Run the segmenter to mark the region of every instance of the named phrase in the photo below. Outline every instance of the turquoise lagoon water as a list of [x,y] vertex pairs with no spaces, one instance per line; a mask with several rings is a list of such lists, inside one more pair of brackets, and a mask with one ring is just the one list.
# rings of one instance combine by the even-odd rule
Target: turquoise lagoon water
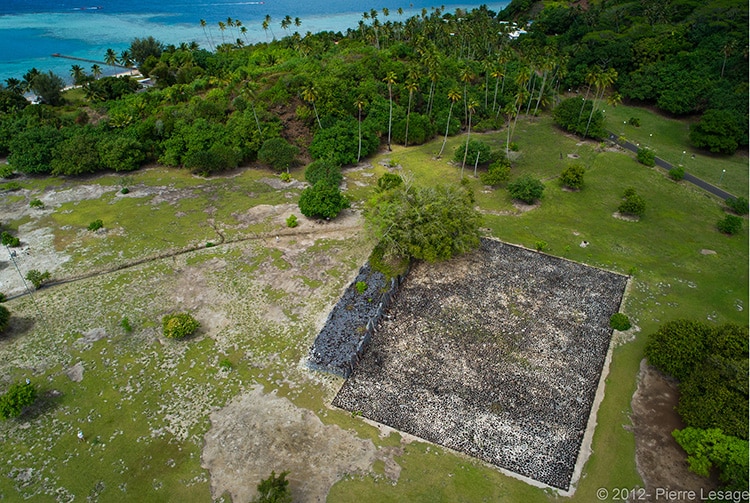
[[[301,27],[290,27],[298,32],[341,31],[356,27],[364,12],[376,8],[379,20],[403,20],[426,9],[443,6],[447,12],[477,7],[482,3],[435,3],[425,0],[401,2],[397,0],[357,1],[332,0],[301,2],[294,0],[243,1],[175,0],[148,1],[142,0],[1,0],[0,5],[0,82],[12,77],[19,78],[32,67],[45,71],[52,71],[69,81],[71,64],[79,64],[87,71],[92,64],[52,57],[56,53],[102,62],[107,48],[113,48],[118,55],[129,46],[133,38],[152,36],[167,44],[196,41],[201,47],[210,48],[209,37],[220,44],[222,32],[218,28],[218,21],[241,20],[247,31],[242,37],[248,44],[264,41],[273,35],[280,37],[286,35],[279,24],[286,15],[301,19]],[[227,28],[223,33],[229,42],[239,36],[237,28]],[[507,2],[485,2],[491,10],[498,11],[507,6]],[[266,33],[261,27],[266,15],[271,16],[270,30]],[[103,71],[113,73],[117,70],[100,63]],[[382,12],[384,7],[391,11],[387,19]],[[201,26],[201,19],[206,21],[206,31]],[[403,8],[403,16],[397,13],[399,7]]]

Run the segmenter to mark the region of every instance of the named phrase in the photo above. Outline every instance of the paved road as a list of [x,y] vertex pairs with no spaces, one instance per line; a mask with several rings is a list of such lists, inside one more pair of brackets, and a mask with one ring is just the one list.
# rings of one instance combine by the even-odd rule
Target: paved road
[[[735,197],[735,196],[711,184],[688,173],[685,173],[684,180],[693,184],[724,200]],[[621,146],[633,152],[637,153],[639,147],[628,141],[619,141],[617,136],[611,132],[609,132],[609,139]],[[672,169],[672,165],[662,159],[655,157],[655,163],[656,165],[668,171]]]

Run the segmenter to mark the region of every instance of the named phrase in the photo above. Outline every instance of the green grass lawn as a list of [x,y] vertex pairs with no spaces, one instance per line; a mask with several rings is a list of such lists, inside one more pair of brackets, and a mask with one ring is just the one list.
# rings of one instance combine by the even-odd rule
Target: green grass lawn
[[[57,390],[60,395],[44,397],[42,410],[29,420],[0,422],[1,453],[6,462],[0,472],[0,498],[52,502],[75,494],[76,500],[125,501],[137,494],[140,501],[210,501],[209,473],[201,467],[200,456],[209,413],[257,382],[317,414],[325,424],[335,424],[381,446],[398,447],[398,433],[380,439],[378,429],[345,411],[328,409],[329,389],[297,368],[319,324],[373,246],[365,232],[348,239],[320,239],[293,258],[261,240],[202,249],[180,257],[42,290],[37,295],[13,300],[6,305],[29,326],[25,334],[0,338],[0,384],[28,376],[44,391]],[[748,291],[748,230],[729,238],[714,228],[723,213],[721,202],[688,184],[671,182],[661,170],[642,166],[628,153],[607,150],[559,132],[547,117],[519,121],[514,139],[519,145],[511,178],[528,173],[545,180],[545,193],[539,207],[524,213],[516,209],[506,190],[484,188],[468,166],[464,174],[484,215],[484,225],[494,237],[533,248],[537,241],[546,241],[550,254],[634,276],[623,310],[641,330],[634,340],[615,348],[589,460],[572,501],[589,503],[598,487],[634,487],[642,483],[636,469],[628,413],[646,337],[665,321],[682,317],[723,322],[747,323]],[[259,180],[271,173],[252,169],[206,180],[180,170],[154,168],[120,176],[105,176],[80,181],[112,189],[99,198],[66,203],[37,224],[53,227],[59,249],[72,253],[71,270],[217,240],[209,219],[232,239],[271,229],[267,221],[251,229],[238,227],[238,215],[260,204],[295,203],[299,190],[276,190]],[[381,461],[370,474],[346,476],[332,488],[328,502],[447,501],[561,501],[555,494],[504,475],[485,464],[415,440],[395,459],[402,469],[397,485],[384,477]],[[451,162],[454,149],[462,147],[465,136],[450,137],[442,159],[435,158],[443,139],[414,148],[395,147],[370,159],[373,168],[346,171],[347,193],[357,208],[368,197],[377,178],[392,166],[418,184],[460,183],[460,168]],[[191,267],[209,271],[207,283],[194,286],[217,292],[230,321],[214,337],[164,343],[155,339],[161,315],[189,301],[182,272]],[[632,186],[647,202],[646,216],[637,223],[613,218],[625,189]],[[564,192],[555,178],[572,161],[586,166],[585,185],[580,192]],[[76,181],[31,179],[21,182],[35,198],[47,187],[60,190],[76,186]],[[187,197],[154,203],[152,197],[137,197],[138,186],[174,190]],[[74,343],[84,332],[96,327],[103,327],[111,337],[86,345]],[[270,322],[253,306],[272,301],[287,320]],[[83,382],[73,383],[63,371],[80,360],[85,369]],[[475,135],[500,150],[505,144],[505,131]],[[90,236],[84,227],[99,217],[111,233]],[[308,288],[303,295],[277,279],[292,267],[296,288]],[[665,119],[644,112],[641,130],[652,120],[666,130]],[[127,199],[114,194],[124,184],[136,192]],[[127,335],[119,324],[126,315],[135,329]],[[218,362],[230,360],[233,370],[223,375]],[[79,427],[88,437],[84,444],[74,438]],[[643,112],[618,107],[626,115]],[[2,222],[15,230],[18,222]],[[292,175],[302,180],[302,168]],[[74,245],[83,236],[84,246]]]
[[[689,140],[689,129],[691,121],[687,119],[671,119],[645,109],[620,105],[616,107],[604,106],[606,119],[605,125],[608,129],[632,142],[653,149],[657,156],[674,165],[682,164],[687,172],[694,175],[735,195],[747,197],[750,180],[749,174],[747,148],[742,148],[733,156],[715,154],[692,147]],[[631,117],[640,119],[640,126],[636,127],[627,123]]]

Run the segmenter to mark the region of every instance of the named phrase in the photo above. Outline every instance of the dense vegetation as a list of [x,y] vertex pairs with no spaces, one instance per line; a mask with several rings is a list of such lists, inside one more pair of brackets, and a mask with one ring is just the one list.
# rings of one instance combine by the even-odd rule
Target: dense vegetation
[[719,468],[721,481],[730,488],[746,490],[748,486],[748,328],[732,324],[713,326],[695,320],[674,320],[664,324],[650,337],[645,350],[649,363],[679,380],[680,395],[677,411],[688,428],[673,434],[688,454],[691,470],[708,477],[711,466]]

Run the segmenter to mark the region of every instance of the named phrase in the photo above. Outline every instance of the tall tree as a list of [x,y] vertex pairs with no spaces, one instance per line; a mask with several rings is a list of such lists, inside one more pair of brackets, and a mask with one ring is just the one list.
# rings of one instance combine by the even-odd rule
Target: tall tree
[[413,95],[416,90],[418,90],[418,85],[415,79],[409,81],[406,85],[406,87],[409,91],[409,97],[408,102],[406,122],[405,133],[405,148],[408,144],[409,121]]
[[317,94],[314,89],[315,88],[311,85],[302,90],[302,96],[303,99],[311,104],[313,108],[319,128],[322,129],[322,125],[319,117],[315,103],[317,99]]
[[606,89],[616,81],[618,75],[617,72],[614,68],[609,68],[605,71],[599,71],[594,78],[594,83],[596,90],[594,104],[588,120],[586,129],[584,134],[584,138],[587,136],[590,124],[597,104],[597,100],[601,99]]
[[454,104],[462,97],[457,89],[451,89],[448,93],[448,97],[451,102],[451,104],[449,108],[449,112],[446,124],[446,129],[443,144],[442,142],[441,148],[437,156],[438,159],[441,158],[442,153],[446,144],[449,130],[452,111]]
[[83,68],[79,65],[76,64],[71,66],[70,74],[73,79],[74,85],[81,85],[85,79],[86,74]]
[[105,63],[108,65],[112,66],[116,66],[118,61],[117,55],[115,51],[113,49],[109,48],[106,50],[105,57]]
[[362,130],[361,126],[362,122],[361,115],[362,117],[362,110],[365,105],[364,97],[359,96],[354,103],[358,110],[358,145],[357,162],[358,164],[361,158],[362,146]]
[[210,33],[207,29],[207,23],[205,19],[201,19],[200,24],[206,37],[208,43],[211,48],[212,51],[215,50],[215,46],[212,37]]
[[383,80],[387,84],[389,95],[389,116],[388,131],[387,146],[389,151],[391,151],[391,133],[392,125],[393,105],[392,88],[393,84],[397,81],[397,77],[394,71],[389,71],[386,76]]
[[92,75],[96,81],[102,74],[102,72],[101,68],[98,64],[94,64],[91,68]]
[[[469,111],[468,120],[468,125],[464,156],[463,158],[461,170],[461,178],[463,178],[463,174],[468,152],[468,149],[471,131],[471,126],[472,116],[475,111],[478,104],[475,99],[471,99],[467,105],[468,113]],[[476,166],[475,168],[475,177],[476,175]]]

